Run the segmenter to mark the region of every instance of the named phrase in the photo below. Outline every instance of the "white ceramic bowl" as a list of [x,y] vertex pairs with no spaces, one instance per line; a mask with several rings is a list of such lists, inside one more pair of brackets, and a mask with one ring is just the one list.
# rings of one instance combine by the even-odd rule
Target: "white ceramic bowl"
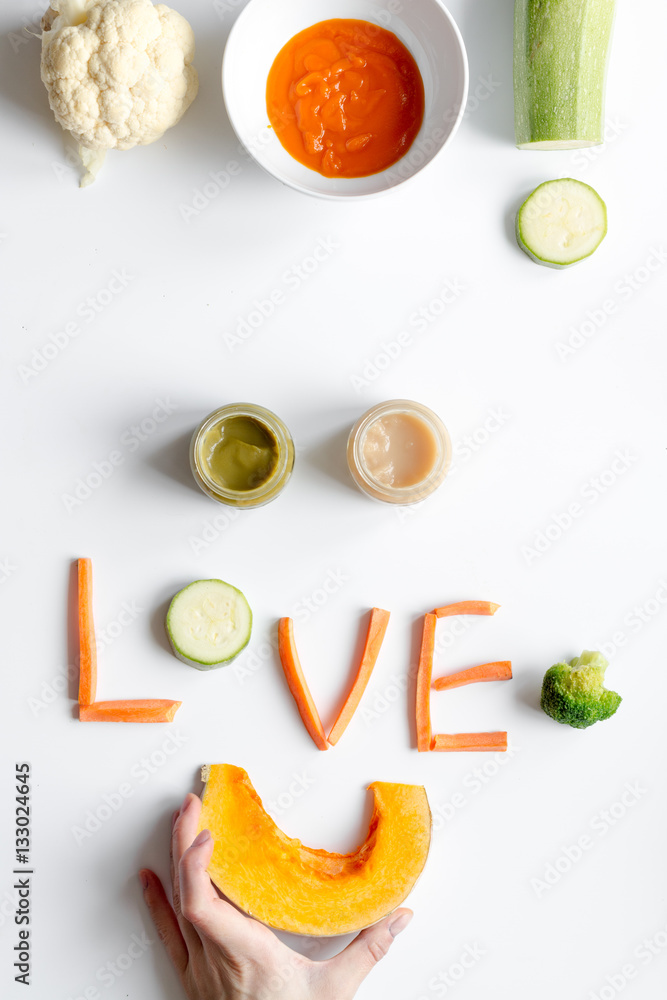
[[[367,197],[383,193],[413,177],[443,149],[456,133],[465,108],[468,86],[468,68],[464,44],[454,20],[439,0],[249,0],[230,32],[223,59],[222,82],[225,104],[233,127],[241,143],[263,168],[282,182],[304,193],[332,199]],[[382,172],[361,178],[328,178],[296,161],[281,145],[269,123],[266,105],[266,84],[269,71],[278,52],[295,34],[316,23],[331,18],[349,18],[370,21],[393,32],[408,48],[418,64],[425,90],[425,111],[422,126],[411,147],[401,159]]]

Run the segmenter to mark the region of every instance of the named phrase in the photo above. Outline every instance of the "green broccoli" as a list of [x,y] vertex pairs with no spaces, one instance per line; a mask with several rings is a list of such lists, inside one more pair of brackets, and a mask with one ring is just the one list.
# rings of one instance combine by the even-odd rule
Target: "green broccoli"
[[616,692],[604,688],[604,676],[608,662],[600,652],[585,651],[568,663],[560,662],[548,669],[543,680],[540,704],[545,713],[559,723],[582,729],[613,716],[622,700]]

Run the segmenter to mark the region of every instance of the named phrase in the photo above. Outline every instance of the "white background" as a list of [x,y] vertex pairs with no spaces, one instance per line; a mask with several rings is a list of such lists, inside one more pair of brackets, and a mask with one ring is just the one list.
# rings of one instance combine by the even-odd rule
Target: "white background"
[[[246,767],[258,791],[286,831],[311,845],[348,851],[362,839],[370,808],[364,788],[375,778],[425,784],[434,814],[433,846],[426,871],[409,901],[416,918],[358,994],[404,1000],[494,997],[655,1000],[667,970],[664,761],[667,566],[664,530],[666,437],[664,43],[667,15],[658,0],[619,5],[608,85],[608,144],[587,152],[518,152],[512,145],[511,0],[451,0],[468,48],[473,100],[453,146],[416,180],[380,199],[353,205],[314,201],[282,187],[240,154],[223,108],[219,82],[222,47],[239,7],[185,0],[178,5],[196,31],[200,94],[180,125],[152,146],[110,156],[96,184],[80,191],[69,142],[52,118],[39,76],[39,41],[16,42],[23,24],[36,22],[35,0],[10,0],[0,11],[2,120],[1,197],[3,472],[3,761],[0,773],[0,987],[3,997],[74,1000],[95,988],[104,1000],[177,1000],[180,988],[157,941],[119,977],[108,971],[137,935],[153,936],[135,872],[144,864],[167,876],[169,817],[206,762],[227,761]],[[344,467],[344,441],[350,425],[370,404],[395,397],[416,398],[440,413],[456,445],[453,471],[437,495],[409,512],[380,506],[354,491]],[[209,410],[232,401],[253,401],[274,409],[291,428],[299,451],[293,479],[276,503],[235,517],[197,491],[188,473],[187,442],[194,427]],[[435,730],[508,729],[512,754],[417,754],[409,695],[396,695],[415,663],[421,613],[438,604],[473,597],[502,604],[494,619],[472,620],[458,638],[440,622],[436,674],[500,657],[513,660],[515,680],[433,696]],[[564,273],[538,267],[517,249],[512,233],[515,208],[539,181],[570,174],[594,185],[609,204],[609,235],[593,258]],[[214,575],[243,588],[256,614],[252,644],[233,666],[206,674],[190,670],[170,655],[162,627],[167,602],[187,582]],[[368,609],[375,604],[393,612],[382,654],[359,713],[336,749],[320,754],[307,738],[268,643],[280,615],[293,614],[301,658],[326,726],[338,711]],[[99,698],[176,697],[184,704],[171,727],[82,724],[76,719],[74,662],[72,564],[82,554],[94,559],[96,624],[101,638]],[[607,679],[625,698],[615,718],[584,733],[556,725],[537,709],[541,677],[550,663],[604,645],[613,653]],[[13,984],[13,768],[23,759],[32,765],[33,849],[32,990]],[[244,343],[231,343],[239,323],[277,288],[285,299]],[[66,498],[117,449],[123,460],[83,503]],[[122,784],[132,793],[93,835],[81,838],[81,829]],[[296,290],[284,278],[311,256],[321,239],[334,249]],[[25,371],[68,322],[80,332],[39,371]],[[197,193],[233,160],[242,169],[194,215]],[[84,302],[101,300],[115,271],[132,277],[90,323]],[[383,371],[373,364],[403,330],[412,341]],[[454,303],[439,309],[448,282],[465,286]],[[563,854],[584,837],[589,847],[574,864]],[[149,422],[161,400],[173,412],[158,426]],[[583,345],[566,356],[557,348],[577,333]],[[465,949],[480,956],[457,982]],[[289,803],[294,774],[309,787]],[[181,745],[173,754],[162,749],[170,731]],[[430,316],[420,331],[413,322],[420,308]],[[136,616],[119,630],[123,606]]]

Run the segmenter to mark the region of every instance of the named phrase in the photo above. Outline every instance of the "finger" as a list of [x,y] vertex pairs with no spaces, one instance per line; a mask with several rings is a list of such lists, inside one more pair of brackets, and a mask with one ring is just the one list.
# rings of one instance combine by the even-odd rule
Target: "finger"
[[174,812],[172,816],[170,846],[170,871],[172,887],[172,896],[175,910],[177,915],[180,913],[180,898],[178,878],[178,864],[180,859],[174,855],[177,849],[176,840],[176,825],[180,816],[188,801],[187,796],[186,799],[179,809]]
[[196,837],[201,807],[201,802],[199,798],[190,792],[186,797],[174,821],[173,826],[170,852],[173,902],[173,906],[182,935],[190,951],[197,953],[201,947],[201,940],[196,930],[182,913],[182,898],[179,867],[181,859]]
[[[179,888],[179,866],[181,858],[194,840],[197,834],[199,818],[201,810],[201,801],[192,793],[188,793],[180,809],[175,813],[172,823],[171,854],[171,870],[175,904],[177,904],[180,897]],[[180,907],[175,905],[176,912],[180,912]]]
[[144,898],[157,932],[177,972],[182,979],[187,968],[188,962],[188,951],[175,914],[167,898],[165,891],[159,878],[151,871],[143,868],[139,873],[144,893]]
[[205,830],[200,833],[181,859],[179,873],[182,914],[197,929],[203,938],[210,938],[230,956],[237,951],[244,952],[257,946],[257,923],[246,917],[216,892],[207,870],[213,853],[214,841],[209,831]]
[[341,953],[323,964],[323,971],[331,983],[336,995],[346,994],[352,997],[361,983],[378,962],[386,955],[396,936],[408,925],[413,915],[409,909],[399,909],[383,920],[361,932]]
[[179,866],[179,879],[182,911],[187,920],[207,934],[209,929],[209,911],[220,899],[215,891],[207,870],[212,856],[214,845],[213,838],[208,830],[203,830],[197,836],[189,848],[182,857]]

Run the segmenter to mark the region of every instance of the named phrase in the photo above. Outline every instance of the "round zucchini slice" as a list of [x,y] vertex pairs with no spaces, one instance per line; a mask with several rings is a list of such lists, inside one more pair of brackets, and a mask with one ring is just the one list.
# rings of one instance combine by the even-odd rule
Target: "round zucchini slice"
[[247,644],[250,638],[252,625],[252,613],[244,594],[235,587],[221,580],[212,579],[193,582],[175,595],[170,604],[166,618],[166,629],[174,654],[182,661],[200,670],[208,670],[224,665],[236,657]]
[[516,236],[520,247],[537,263],[556,268],[567,267],[591,255],[597,248],[607,232],[607,216],[606,205],[594,189],[581,181],[571,178],[564,178],[545,182],[537,187],[522,204],[516,216]]

